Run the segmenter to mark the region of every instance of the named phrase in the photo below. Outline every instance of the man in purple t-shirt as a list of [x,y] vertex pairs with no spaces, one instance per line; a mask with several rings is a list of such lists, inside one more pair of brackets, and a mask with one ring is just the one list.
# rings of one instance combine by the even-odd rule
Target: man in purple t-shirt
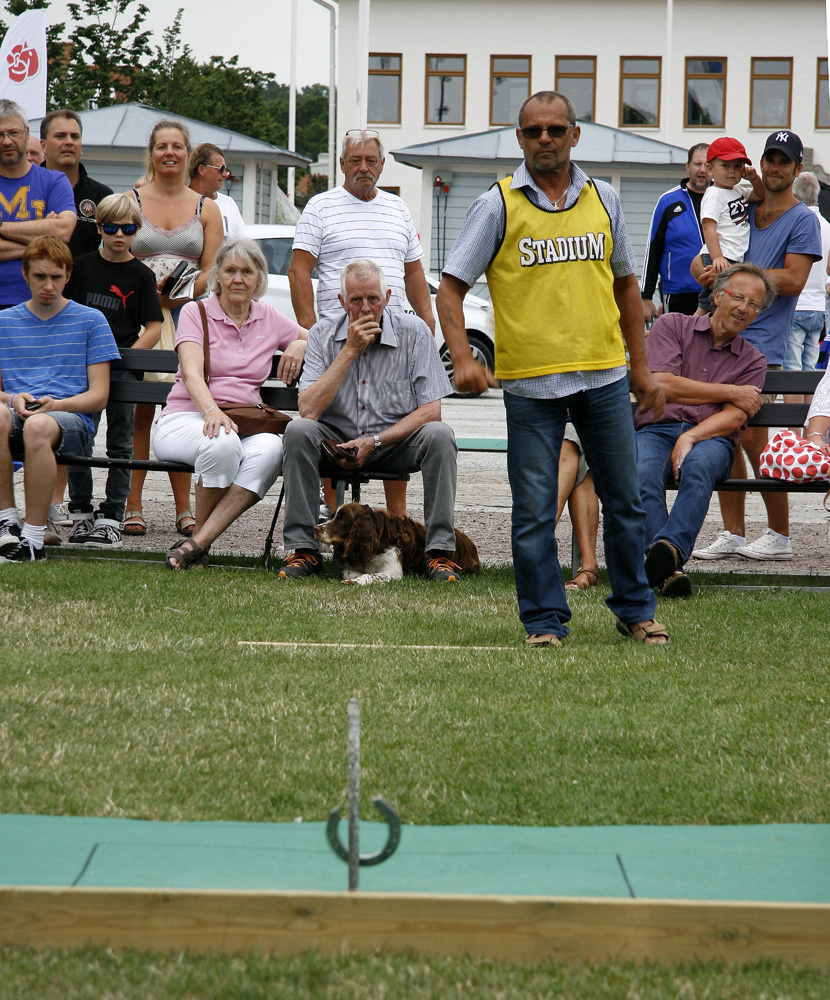
[[[681,569],[691,554],[717,482],[728,477],[741,427],[759,408],[766,370],[766,358],[740,335],[760,311],[771,304],[775,295],[763,271],[753,264],[739,263],[720,273],[713,286],[714,311],[710,316],[692,317],[673,312],[658,318],[646,342],[649,367],[663,390],[668,404],[660,421],[650,424],[650,414],[636,414],[637,469],[646,516],[646,573],[649,583],[667,597],[691,596],[691,583]],[[678,482],[677,497],[669,515],[664,491],[672,479]]]

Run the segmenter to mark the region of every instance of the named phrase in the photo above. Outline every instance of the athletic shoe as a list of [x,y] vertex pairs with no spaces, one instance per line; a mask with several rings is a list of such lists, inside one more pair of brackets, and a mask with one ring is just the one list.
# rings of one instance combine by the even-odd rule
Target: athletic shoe
[[21,538],[15,548],[0,557],[0,562],[14,563],[21,562],[33,562],[45,559],[45,546],[35,547],[32,542],[28,539]]
[[437,557],[424,559],[424,572],[427,577],[432,580],[439,580],[449,582],[458,582],[463,575],[463,570],[446,556],[442,555]]
[[46,526],[44,536],[44,544],[49,545],[58,546],[62,544],[62,540],[56,523],[50,519],[47,518]]
[[107,549],[113,550],[122,548],[122,539],[121,522],[100,516],[95,519],[93,528],[88,534],[86,540],[83,544],[85,548]]
[[757,560],[766,560],[783,561],[792,559],[793,553],[791,542],[782,543],[777,533],[768,527],[761,536],[753,542],[742,547],[738,554],[742,557]]
[[285,558],[285,566],[278,572],[278,578],[283,579],[304,577],[321,574],[322,568],[322,561],[318,553],[307,551],[296,551]]
[[729,531],[722,531],[717,539],[707,547],[693,550],[692,557],[697,559],[714,560],[733,557],[742,554],[742,550],[746,547],[746,543],[738,543]]
[[66,544],[72,546],[81,546],[85,545],[94,527],[94,524],[92,512],[78,512],[70,514],[73,526]]
[[0,555],[15,548],[19,542],[21,533],[21,527],[19,523],[11,521],[2,521],[0,524]]
[[71,527],[72,523],[71,517],[68,511],[66,503],[57,503],[50,506],[47,518],[59,527]]

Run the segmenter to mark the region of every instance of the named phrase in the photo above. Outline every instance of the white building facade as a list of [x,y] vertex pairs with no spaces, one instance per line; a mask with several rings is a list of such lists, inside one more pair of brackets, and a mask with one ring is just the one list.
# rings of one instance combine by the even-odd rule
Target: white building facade
[[[823,179],[830,166],[830,105],[828,101],[826,12],[824,0],[733,0],[729,3],[700,0],[594,0],[590,4],[552,0],[514,0],[508,4],[491,0],[370,0],[368,42],[367,126],[378,128],[388,151],[515,124],[515,113],[525,96],[542,89],[559,89],[573,98],[579,118],[684,148],[727,134],[741,140],[756,165],[768,132],[785,127],[800,134],[808,151],[805,158]],[[346,129],[359,125],[361,87],[358,0],[340,0],[338,55],[338,140]],[[396,190],[408,202],[428,252],[435,209],[429,194],[434,178],[388,157],[381,185]]]

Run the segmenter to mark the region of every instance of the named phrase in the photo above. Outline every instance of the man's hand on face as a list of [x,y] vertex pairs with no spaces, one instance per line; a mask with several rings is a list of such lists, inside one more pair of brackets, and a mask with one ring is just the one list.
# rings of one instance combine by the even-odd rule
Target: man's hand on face
[[381,326],[370,313],[364,313],[351,320],[347,336],[347,342],[357,354],[361,354],[381,336]]

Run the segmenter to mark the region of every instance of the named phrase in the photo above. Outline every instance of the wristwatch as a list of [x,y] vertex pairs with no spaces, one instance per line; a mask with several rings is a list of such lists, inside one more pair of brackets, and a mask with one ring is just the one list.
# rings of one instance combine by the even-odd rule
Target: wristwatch
[[373,434],[374,445],[372,451],[373,453],[378,451],[382,448],[382,443],[380,438],[378,434]]

